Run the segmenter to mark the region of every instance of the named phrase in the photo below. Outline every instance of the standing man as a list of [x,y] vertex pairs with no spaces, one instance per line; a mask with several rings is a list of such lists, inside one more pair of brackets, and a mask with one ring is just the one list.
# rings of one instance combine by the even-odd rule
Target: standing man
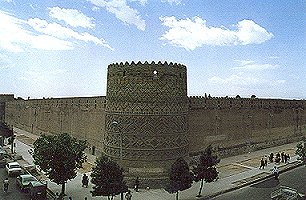
[[264,169],[265,165],[264,159],[262,158],[261,160],[259,169],[262,169],[260,168]]
[[139,177],[136,177],[135,184],[135,191],[138,192],[139,188]]
[[87,175],[85,173],[82,178],[82,187],[86,187],[87,189],[88,185],[89,180]]
[[125,196],[126,200],[131,200],[132,196],[131,191],[129,189],[127,193]]

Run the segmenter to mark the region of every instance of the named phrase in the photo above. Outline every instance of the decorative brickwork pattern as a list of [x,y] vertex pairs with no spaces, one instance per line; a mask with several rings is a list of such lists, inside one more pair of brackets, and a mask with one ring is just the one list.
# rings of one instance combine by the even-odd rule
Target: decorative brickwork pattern
[[105,124],[104,153],[111,157],[124,160],[126,163],[133,161],[133,167],[137,161],[141,162],[145,161],[156,167],[160,166],[160,161],[172,161],[180,157],[188,155],[188,149],[189,145],[187,133],[187,110],[188,112],[186,69],[185,65],[169,63],[144,63],[138,62],[136,65],[133,61],[130,65],[129,63],[112,64],[108,66],[107,92]]

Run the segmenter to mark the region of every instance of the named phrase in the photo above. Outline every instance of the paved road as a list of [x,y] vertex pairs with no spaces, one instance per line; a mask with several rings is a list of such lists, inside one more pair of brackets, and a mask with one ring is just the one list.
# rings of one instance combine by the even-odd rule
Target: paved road
[[270,199],[270,193],[276,189],[281,185],[284,185],[293,188],[297,189],[300,193],[302,193],[306,194],[306,166],[302,166],[289,171],[288,171],[284,173],[280,174],[280,180],[279,182],[277,181],[273,178],[268,179],[262,182],[237,190],[212,198],[215,200],[233,200],[231,199],[240,200],[266,200]]
[[5,194],[3,191],[3,181],[7,176],[7,172],[6,174],[5,168],[0,168],[0,178],[1,182],[0,187],[0,199],[3,200],[29,200],[30,198],[29,194],[25,193],[22,193],[18,188],[16,184],[16,177],[9,177],[9,188],[8,193]]

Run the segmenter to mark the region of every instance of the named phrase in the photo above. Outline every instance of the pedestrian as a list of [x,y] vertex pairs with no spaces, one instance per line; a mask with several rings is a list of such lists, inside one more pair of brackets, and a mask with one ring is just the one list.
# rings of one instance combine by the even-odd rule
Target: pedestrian
[[67,199],[72,200],[72,197],[70,197]]
[[287,163],[288,159],[287,154],[285,154],[284,157],[284,162]]
[[285,157],[284,159],[285,155],[283,151],[281,154],[281,162],[285,162]]
[[269,157],[269,160],[271,164],[273,162],[274,154],[272,152]]
[[265,156],[264,163],[265,166],[267,166],[267,156]]
[[279,172],[278,168],[276,167],[278,166],[274,166],[272,170],[273,175],[274,173],[274,177],[277,181],[278,180]]
[[56,192],[54,198],[54,200],[59,200],[60,198],[59,199],[59,194],[60,193]]
[[127,200],[131,200],[132,196],[131,191],[129,189],[125,196],[125,199]]
[[5,193],[8,191],[9,183],[9,181],[7,177],[3,182],[3,189]]
[[87,200],[87,197],[85,197],[84,200]]
[[139,184],[140,180],[139,182],[139,177],[136,177],[135,184],[135,191],[138,192],[139,188]]
[[86,187],[87,189],[88,185],[89,180],[87,175],[85,173],[82,178],[82,187]]
[[265,163],[263,157],[261,160],[259,169],[262,169],[260,168],[264,169]]
[[280,157],[280,153],[278,153],[276,154],[275,163],[278,164],[279,164],[281,159]]

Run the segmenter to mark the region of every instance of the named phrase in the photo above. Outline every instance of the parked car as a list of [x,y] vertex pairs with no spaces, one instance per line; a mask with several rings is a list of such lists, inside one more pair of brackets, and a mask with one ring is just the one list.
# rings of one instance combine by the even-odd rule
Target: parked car
[[29,187],[29,192],[32,200],[43,200],[47,199],[47,185],[38,181],[34,181],[36,182],[30,182]]
[[23,171],[19,163],[17,162],[11,162],[6,164],[6,169],[8,176],[15,175],[20,175]]
[[18,187],[19,187],[21,191],[27,191],[29,188],[31,182],[37,182],[38,180],[33,175],[29,174],[25,174],[23,175],[19,175],[16,179],[16,183]]
[[279,188],[271,193],[271,199],[274,200],[301,200],[305,198],[305,195],[301,193],[299,193],[296,189],[285,186],[280,186]]

